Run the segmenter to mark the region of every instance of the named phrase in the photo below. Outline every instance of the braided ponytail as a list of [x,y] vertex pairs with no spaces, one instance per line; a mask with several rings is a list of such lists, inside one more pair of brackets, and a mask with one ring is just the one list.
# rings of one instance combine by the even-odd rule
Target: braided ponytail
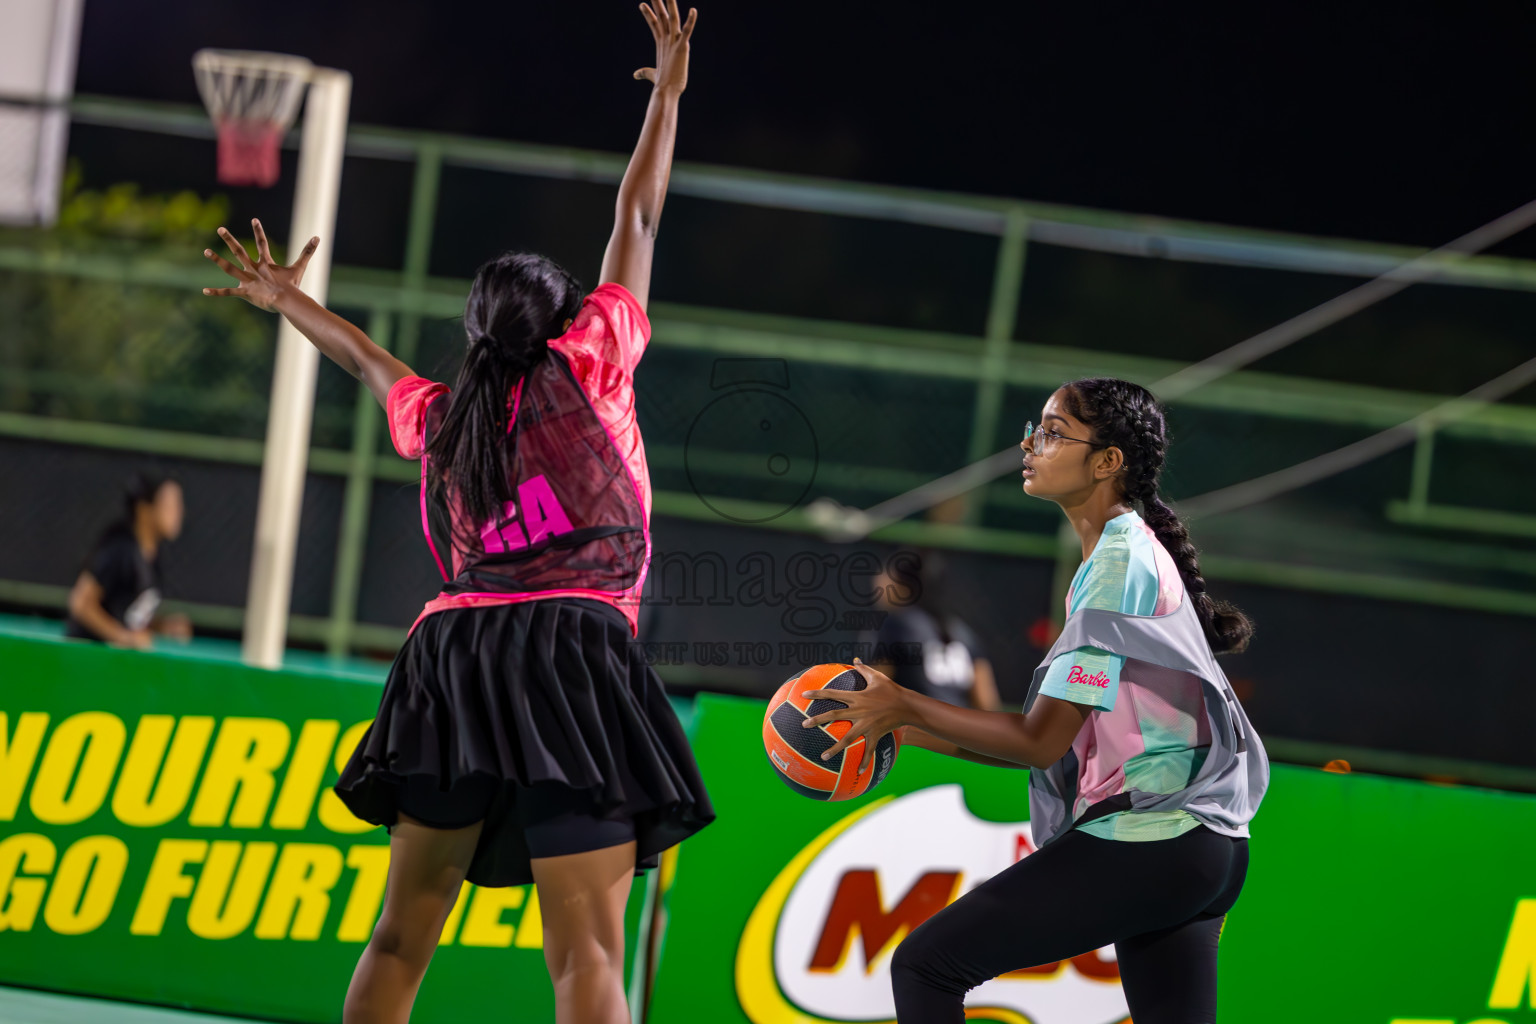
[[1252,624],[1244,614],[1229,603],[1215,601],[1208,592],[1198,562],[1198,554],[1184,523],[1154,490],[1151,494],[1140,498],[1143,508],[1143,518],[1173,559],[1181,574],[1188,597],[1192,601],[1212,649],[1217,654],[1241,652],[1246,648],[1253,633]]
[[1141,516],[1174,561],[1214,654],[1239,653],[1246,648],[1254,631],[1251,621],[1232,604],[1213,600],[1199,568],[1198,553],[1181,518],[1160,496],[1159,479],[1166,456],[1168,437],[1164,413],[1150,392],[1138,385],[1111,378],[1092,378],[1066,384],[1061,392],[1068,411],[1092,429],[1100,445],[1118,447],[1125,458],[1123,491],[1127,499],[1141,506]]
[[569,273],[545,257],[524,253],[508,253],[480,267],[467,300],[464,323],[470,341],[443,420],[427,446],[429,485],[441,494],[452,481],[454,497],[468,521],[461,525],[473,529],[500,516],[506,503],[514,499],[507,477],[506,444],[512,391],[522,377],[547,357],[549,340],[560,333],[564,321],[575,317],[583,301],[580,286]]

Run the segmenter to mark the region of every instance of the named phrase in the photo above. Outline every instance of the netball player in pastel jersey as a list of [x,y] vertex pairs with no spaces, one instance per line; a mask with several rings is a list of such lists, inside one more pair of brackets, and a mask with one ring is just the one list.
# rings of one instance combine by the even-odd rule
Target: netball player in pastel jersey
[[558,1022],[625,1022],[623,919],[633,873],[714,818],[686,739],[656,676],[630,642],[649,555],[650,486],[634,409],[633,374],[650,334],[646,313],[653,243],[669,176],[680,94],[684,91],[695,11],[683,19],[674,0],[640,7],[657,43],[656,67],[635,73],[655,85],[637,146],[620,188],[614,227],[596,290],[584,298],[572,276],[543,257],[512,252],[484,265],[475,278],[463,317],[470,344],[453,388],[424,379],[296,288],[316,241],[290,266],[274,265],[259,223],[257,262],[221,228],[239,266],[206,253],[241,284],[207,293],[235,295],[286,316],[325,354],[365,383],[385,408],[396,450],[423,463],[421,505],[426,540],[447,584],[418,619],[391,670],[375,721],[342,774],[336,792],[360,818],[390,827],[390,864],[383,912],[351,981],[343,1015],[346,1022],[404,1021],[464,879],[488,887],[536,883],[542,911],[544,952],[555,989]]
[[1022,714],[972,710],[907,691],[866,666],[859,666],[868,686],[864,691],[812,691],[849,706],[811,718],[808,727],[849,719],[853,726],[828,756],[855,740],[903,729],[905,742],[990,765],[1030,768],[1030,824],[1038,851],[982,883],[920,926],[896,949],[891,967],[897,1014],[902,1024],[959,1024],[967,990],[1009,971],[1063,960],[1114,943],[1129,1011],[1136,1024],[1191,1024],[1215,1020],[1217,941],[1246,874],[1248,824],[1268,783],[1267,759],[1213,654],[1242,650],[1252,630],[1242,613],[1209,597],[1187,530],[1158,494],[1167,443],[1164,415],[1149,391],[1114,379],[1088,379],[1065,385],[1050,397],[1038,428],[1025,429],[1023,484],[1026,493],[1058,503],[1081,539],[1084,561],[1071,586],[1065,631],[1037,670]]

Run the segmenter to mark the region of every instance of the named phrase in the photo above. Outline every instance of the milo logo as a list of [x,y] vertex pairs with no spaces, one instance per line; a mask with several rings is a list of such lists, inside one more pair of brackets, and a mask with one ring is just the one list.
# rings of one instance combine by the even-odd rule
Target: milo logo
[[[911,931],[975,886],[1036,850],[1028,822],[986,822],[968,811],[960,785],[942,785],[866,804],[826,830],[790,861],[761,896],[743,932],[735,963],[736,995],[753,1024],[829,1024],[891,1022],[895,1016],[888,969],[892,952]],[[969,993],[967,1019],[1036,1024],[1123,1024],[1128,1015],[1112,946],[1057,963],[1035,966],[986,982]],[[1020,907],[1020,926],[1028,926],[1028,907]]]

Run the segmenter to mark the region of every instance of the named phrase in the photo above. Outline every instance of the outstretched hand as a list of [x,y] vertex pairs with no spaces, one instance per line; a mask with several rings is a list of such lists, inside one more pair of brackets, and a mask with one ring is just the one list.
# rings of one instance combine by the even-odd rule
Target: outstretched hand
[[686,21],[682,19],[676,0],[658,0],[654,10],[650,3],[640,3],[640,10],[651,30],[657,46],[656,66],[642,68],[634,72],[635,79],[649,81],[659,88],[670,88],[680,92],[686,88],[689,56],[689,41],[696,22],[697,10],[690,8]]
[[276,263],[272,258],[267,238],[259,220],[253,219],[252,224],[257,244],[258,258],[253,263],[244,246],[224,227],[218,228],[218,233],[238,262],[234,264],[206,248],[203,255],[240,283],[237,287],[203,288],[203,295],[239,297],[266,311],[272,312],[282,292],[288,287],[298,287],[308,264],[320,241],[318,237],[312,238],[292,264],[286,266]]
[[908,691],[885,675],[855,659],[852,667],[865,679],[866,687],[861,690],[809,690],[802,694],[807,699],[831,699],[848,705],[845,709],[827,711],[806,719],[803,724],[807,729],[834,721],[848,721],[851,725],[846,734],[821,755],[824,761],[840,752],[862,737],[865,741],[864,752],[859,770],[861,774],[872,766],[876,742],[886,734],[896,731],[907,724],[905,714]]

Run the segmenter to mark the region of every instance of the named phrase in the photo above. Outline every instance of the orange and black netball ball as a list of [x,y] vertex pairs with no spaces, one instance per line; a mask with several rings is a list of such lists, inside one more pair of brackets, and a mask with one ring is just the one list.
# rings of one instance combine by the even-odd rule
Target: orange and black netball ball
[[826,761],[820,757],[851,728],[848,721],[834,721],[806,729],[802,722],[826,711],[847,708],[845,703],[830,699],[809,700],[800,695],[809,689],[860,690],[867,685],[857,670],[845,664],[822,664],[807,669],[787,680],[771,698],[763,723],[763,741],[771,766],[786,785],[799,794],[819,801],[841,801],[861,796],[880,783],[893,767],[900,744],[894,733],[879,737],[870,768],[863,772],[858,771],[865,754],[865,740],[860,738]]

